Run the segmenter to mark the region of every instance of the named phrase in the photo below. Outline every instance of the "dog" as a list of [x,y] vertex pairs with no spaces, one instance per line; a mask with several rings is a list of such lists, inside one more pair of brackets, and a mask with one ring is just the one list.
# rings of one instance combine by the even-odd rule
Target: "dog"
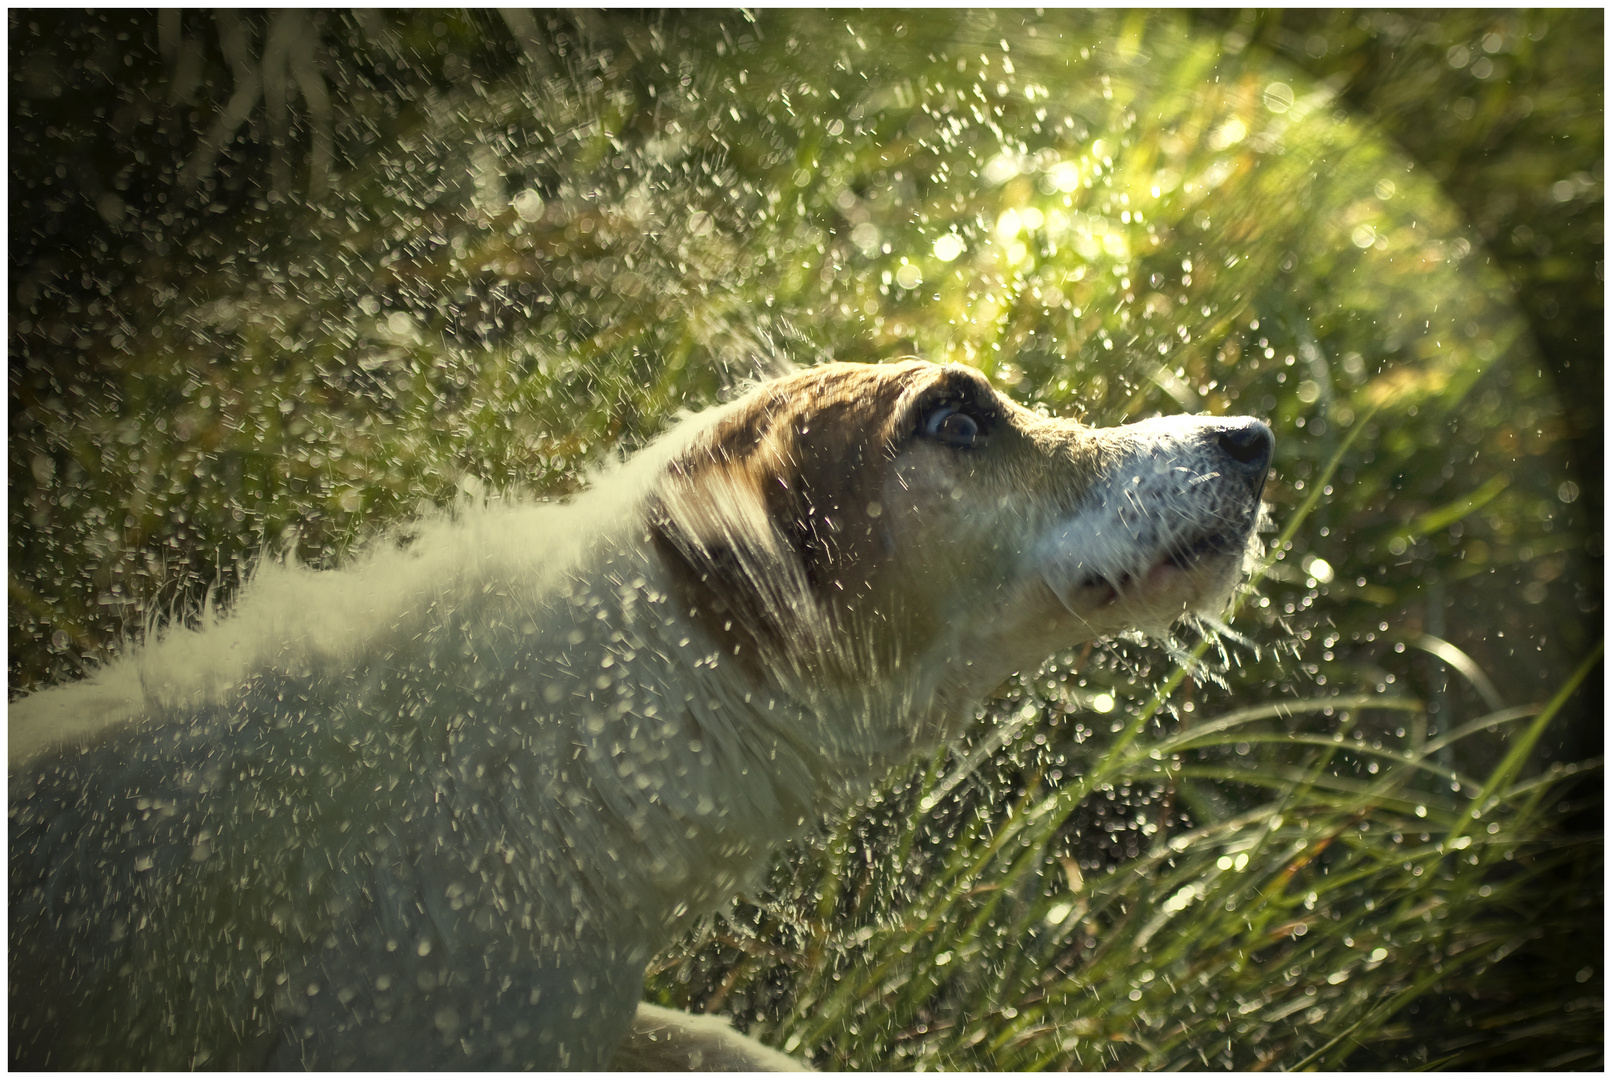
[[410,544],[382,544],[346,569],[321,572],[275,563],[260,568],[229,616],[157,637],[90,679],[13,702],[10,721],[10,1048],[14,1068],[423,1068],[790,1067],[797,1064],[713,1021],[639,1004],[647,961],[693,920],[757,881],[777,845],[871,788],[892,767],[954,736],[1005,677],[1070,646],[1129,629],[1162,631],[1185,614],[1223,611],[1257,543],[1253,532],[1274,440],[1253,418],[1167,417],[1104,430],[1035,413],[998,394],[976,370],[909,360],[881,365],[826,364],[762,383],[734,402],[687,418],[567,505],[495,505],[419,526]]

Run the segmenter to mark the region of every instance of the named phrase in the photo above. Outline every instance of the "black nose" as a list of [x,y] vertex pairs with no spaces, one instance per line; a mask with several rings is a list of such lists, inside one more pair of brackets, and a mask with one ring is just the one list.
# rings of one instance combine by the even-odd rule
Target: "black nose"
[[1271,460],[1274,447],[1274,437],[1268,426],[1260,421],[1251,419],[1238,419],[1216,433],[1217,446],[1235,463],[1239,472],[1246,476],[1256,493],[1261,492]]

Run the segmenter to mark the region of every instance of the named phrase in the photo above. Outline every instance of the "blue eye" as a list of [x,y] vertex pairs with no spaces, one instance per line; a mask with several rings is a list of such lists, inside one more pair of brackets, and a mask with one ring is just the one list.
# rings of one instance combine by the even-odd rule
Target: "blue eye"
[[975,445],[980,433],[980,424],[976,418],[963,411],[958,403],[953,402],[940,405],[930,411],[924,418],[922,429],[925,435],[947,445],[958,447],[970,447]]

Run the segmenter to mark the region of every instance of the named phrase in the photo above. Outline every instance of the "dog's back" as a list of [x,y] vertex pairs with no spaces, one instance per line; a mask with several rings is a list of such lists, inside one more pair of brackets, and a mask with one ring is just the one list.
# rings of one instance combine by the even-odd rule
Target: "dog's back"
[[[416,1038],[421,1065],[447,1042],[476,1039],[493,1016],[505,1035],[541,1015],[531,998],[564,996],[554,958],[565,945],[561,912],[533,907],[587,887],[549,852],[560,850],[547,778],[525,775],[488,799],[500,741],[525,743],[534,760],[554,761],[566,734],[543,721],[540,673],[490,661],[489,653],[511,657],[525,618],[553,629],[553,562],[498,549],[521,522],[519,512],[427,532],[407,551],[383,551],[361,569],[335,576],[277,569],[262,574],[235,617],[207,634],[180,634],[100,680],[102,698],[138,702],[122,716],[113,709],[81,745],[35,751],[24,769],[13,768],[11,820],[11,1042],[14,1065],[228,1067],[394,1060]],[[58,702],[43,694],[17,709],[25,736],[87,694],[72,687]],[[344,1018],[336,1027],[375,1029],[332,1057],[317,1044],[334,1011]],[[477,711],[524,676],[534,708],[523,717],[504,706],[484,717]],[[428,1021],[430,1037],[385,1021],[397,1000]],[[489,986],[490,968],[462,963],[494,943],[510,955]],[[477,686],[478,670],[496,671],[504,686]],[[497,1065],[496,1050],[483,1046],[468,1059]],[[522,985],[498,985],[508,970],[528,974]],[[615,992],[631,1002],[639,988],[624,985]],[[509,724],[531,718],[516,738]]]
[[[809,770],[777,760],[777,751],[709,699],[698,704],[706,732],[729,731],[731,741],[692,746],[683,729],[695,644],[679,618],[650,613],[669,598],[648,587],[640,527],[593,530],[569,560],[547,545],[510,550],[510,539],[588,528],[584,515],[563,510],[491,512],[420,537],[408,551],[387,552],[346,576],[273,571],[221,629],[237,631],[205,677],[193,666],[73,747],[37,750],[13,776],[11,819],[11,1042],[14,1065],[213,1067],[394,1062],[515,1067],[601,1067],[625,1031],[651,949],[665,939],[668,911],[732,893],[766,843],[799,827],[809,803]],[[299,637],[272,631],[298,615],[335,621],[347,636]],[[302,588],[330,578],[349,588],[318,598]],[[400,1004],[427,1025],[390,1022]],[[239,641],[249,619],[269,640]],[[25,730],[49,711],[19,708]],[[572,1016],[577,1000],[589,1000],[593,1017]],[[247,663],[232,663],[231,649],[255,650]]]

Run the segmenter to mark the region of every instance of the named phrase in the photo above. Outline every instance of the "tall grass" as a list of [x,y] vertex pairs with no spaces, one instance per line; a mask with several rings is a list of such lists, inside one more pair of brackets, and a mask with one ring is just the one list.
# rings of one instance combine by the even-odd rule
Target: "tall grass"
[[[1522,1052],[1532,1064],[1590,1064],[1600,1052],[1600,1000],[1573,1007],[1558,992],[1544,1017],[1489,983],[1496,964],[1544,937],[1548,948],[1569,947],[1600,906],[1590,889],[1601,874],[1600,838],[1562,832],[1563,794],[1586,775],[1599,784],[1599,760],[1521,774],[1533,743],[1601,660],[1598,648],[1544,705],[1486,714],[1418,747],[1365,742],[1360,721],[1370,714],[1419,714],[1421,702],[1389,696],[1335,697],[1238,709],[1138,741],[1115,740],[1062,784],[1031,774],[1000,811],[988,782],[964,786],[950,807],[924,812],[947,755],[836,825],[824,843],[775,881],[777,900],[707,932],[706,955],[724,969],[703,1002],[689,992],[693,961],[669,962],[651,983],[661,1001],[731,1008],[760,1038],[824,1067],[865,1069],[1344,1068],[1356,1062],[1473,1066],[1494,1060],[1508,1030],[1532,1022]],[[1155,827],[1144,854],[1083,875],[1059,846],[1060,832],[1086,809],[1093,792],[1150,792],[1130,805],[1160,821],[1171,797],[1196,809],[1191,828]],[[1505,731],[1510,752],[1487,776],[1469,777],[1436,762],[1441,749]],[[1428,1027],[1406,1021],[1417,1005],[1452,1000],[1469,1011]],[[1306,711],[1332,718],[1332,734],[1293,734],[1280,721]],[[1230,764],[1208,752],[1242,744],[1272,751],[1259,767]],[[1045,726],[1025,727],[1005,756],[1026,752]],[[1363,781],[1342,765],[1363,760],[1376,765]],[[1580,982],[1599,964],[1599,953],[1585,953]],[[762,942],[793,941],[783,953]],[[1236,812],[1213,812],[1232,797]]]

